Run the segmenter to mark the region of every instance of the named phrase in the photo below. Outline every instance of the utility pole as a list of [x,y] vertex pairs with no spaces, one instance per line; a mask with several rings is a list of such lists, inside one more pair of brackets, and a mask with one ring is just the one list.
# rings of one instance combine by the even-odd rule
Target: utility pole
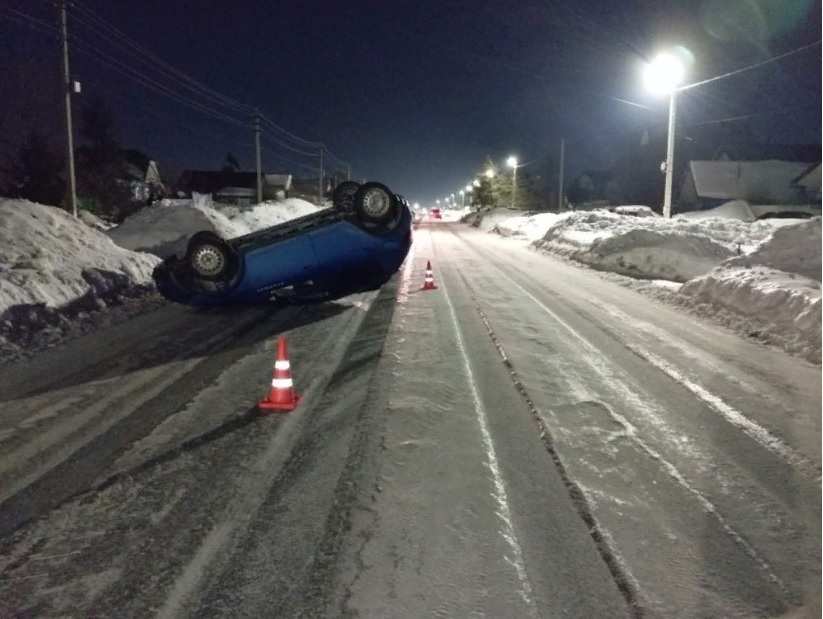
[[254,125],[255,137],[256,159],[256,195],[258,204],[262,202],[262,181],[261,158],[260,135],[261,131],[260,124],[260,115],[258,111],[255,111],[255,121]]
[[319,192],[318,199],[318,206],[322,207],[323,203],[324,187],[324,149],[321,145],[319,156],[319,183],[318,188]]
[[517,179],[517,164],[515,163],[513,167],[512,188],[512,202],[511,207],[513,210],[516,209],[516,201]]
[[558,212],[564,209],[564,174],[565,152],[565,139],[561,137],[560,146],[560,156],[559,177],[558,200]]
[[672,187],[673,181],[673,171],[674,165],[673,161],[674,151],[675,129],[676,105],[676,90],[672,90],[670,97],[668,127],[667,154],[665,176],[665,187],[663,211],[664,218],[671,218]]
[[70,204],[74,218],[78,217],[74,153],[72,118],[71,95],[72,87],[70,75],[68,42],[67,31],[67,17],[66,4],[65,0],[60,0],[61,33],[63,52],[63,65],[65,100],[66,125],[67,135],[67,149]]

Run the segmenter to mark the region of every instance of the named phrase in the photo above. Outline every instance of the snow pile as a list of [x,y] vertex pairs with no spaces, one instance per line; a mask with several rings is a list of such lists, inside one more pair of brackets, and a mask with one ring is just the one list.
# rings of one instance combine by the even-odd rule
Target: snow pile
[[759,265],[790,273],[797,274],[821,282],[821,244],[823,240],[821,236],[821,218],[812,219],[779,227],[773,231],[772,235],[751,252],[728,261],[728,266],[752,266]]
[[559,220],[567,215],[566,213],[539,213],[534,215],[510,217],[497,223],[493,230],[502,236],[527,239],[529,241],[534,241],[543,237],[548,229],[555,225]]
[[108,230],[117,226],[98,217],[89,211],[81,209],[78,213],[78,216],[81,221],[87,225],[102,231]]
[[442,219],[443,222],[458,222],[470,213],[471,209],[468,207],[458,209],[441,209]]
[[188,239],[195,233],[202,230],[210,230],[225,238],[232,238],[281,223],[317,211],[317,206],[303,200],[294,198],[281,201],[270,201],[255,205],[243,207],[212,202],[210,196],[195,195],[193,200],[162,201],[159,206],[145,208],[128,218],[119,226],[108,233],[119,246],[138,251],[147,251],[163,257],[184,252]]
[[732,247],[740,232],[722,227],[718,230],[712,224],[702,226],[691,222],[649,217],[629,217],[602,210],[566,213],[558,219],[534,245],[540,248],[563,255],[596,268],[644,279],[661,279],[683,282],[707,272],[735,254]]
[[[761,266],[747,267],[729,265],[715,270],[701,277],[693,279],[682,286],[679,294],[687,303],[701,312],[710,315],[729,311],[739,327],[742,317],[747,334],[781,346],[789,352],[800,354],[810,361],[821,363],[821,291],[819,282],[802,276]],[[820,258],[818,245],[818,264]]]
[[155,256],[132,252],[117,246],[103,233],[74,218],[63,210],[23,200],[0,199],[0,333],[12,337],[16,330],[43,327],[43,321],[56,319],[54,310],[72,307],[104,307],[107,300],[152,285],[151,272],[159,261]]
[[523,216],[525,212],[501,207],[494,208],[478,211],[466,215],[461,221],[465,222],[486,232],[492,231],[497,224],[509,218]]
[[[713,218],[732,219],[744,222],[752,222],[765,215],[772,215],[771,221],[781,221],[780,218],[774,218],[775,214],[788,219],[782,220],[791,223],[804,220],[812,216],[819,216],[821,212],[820,206],[808,205],[767,205],[751,204],[745,200],[732,200],[714,208],[694,211],[690,211],[677,214],[677,217],[694,220],[700,220]],[[796,219],[789,219],[793,214]]]
[[609,210],[618,214],[639,217],[658,217],[659,215],[648,206],[640,205],[624,205],[611,208]]

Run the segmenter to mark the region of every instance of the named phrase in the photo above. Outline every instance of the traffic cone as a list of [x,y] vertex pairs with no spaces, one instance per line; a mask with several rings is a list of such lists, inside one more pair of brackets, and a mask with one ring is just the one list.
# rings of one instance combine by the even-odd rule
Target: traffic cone
[[280,411],[287,412],[295,409],[300,399],[294,390],[290,364],[288,357],[286,340],[283,336],[279,336],[278,341],[277,354],[273,371],[273,377],[270,392],[266,399],[260,402],[257,406],[263,411]]
[[437,289],[434,279],[431,265],[431,261],[427,261],[427,265],[425,273],[424,286],[423,284],[422,290],[433,290]]

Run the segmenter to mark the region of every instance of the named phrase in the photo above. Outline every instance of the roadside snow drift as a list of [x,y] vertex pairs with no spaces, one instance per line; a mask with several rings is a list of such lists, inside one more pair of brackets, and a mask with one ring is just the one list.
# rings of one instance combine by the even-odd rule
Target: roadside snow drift
[[479,225],[503,236],[528,240],[536,247],[577,261],[599,270],[614,272],[640,280],[679,282],[683,284],[670,300],[705,315],[709,315],[746,334],[776,345],[816,363],[821,361],[821,218],[752,220],[747,204],[729,203],[717,209],[714,217],[678,217],[669,220],[653,216],[634,208],[556,213],[545,213],[494,220],[494,226]]
[[[605,211],[578,211],[557,215],[542,237],[533,243],[536,247],[566,256],[595,268],[643,279],[664,279],[681,283],[708,272],[736,253],[732,248],[743,238],[739,222],[729,221],[716,228],[682,220],[666,220],[661,218],[629,216]],[[552,219],[546,218],[543,223],[550,223]],[[531,233],[538,235],[539,228]]]
[[211,202],[210,196],[195,196],[194,200],[183,200],[163,201],[157,206],[145,208],[127,219],[118,227],[107,232],[114,242],[127,249],[150,252],[161,257],[184,252],[189,237],[200,230],[210,230],[225,238],[234,238],[314,212],[319,209],[314,205],[301,199],[292,199],[265,202],[254,206],[242,207]]
[[716,269],[708,274],[690,281],[681,287],[680,293],[695,309],[712,315],[719,308],[748,319],[747,333],[801,355],[810,361],[821,363],[821,293],[819,281],[762,266],[749,267],[731,266]]
[[789,273],[794,273],[821,282],[821,244],[823,240],[821,236],[821,218],[816,218],[775,229],[771,236],[758,245],[754,250],[746,255],[729,261],[728,265],[741,266],[761,265]]
[[151,272],[159,261],[156,257],[127,250],[117,246],[103,233],[74,218],[63,210],[23,200],[0,199],[0,322],[5,330],[13,329],[18,322],[25,322],[23,314],[37,313],[37,308],[59,309],[78,302],[90,302],[100,306],[102,300],[136,287],[152,285]]

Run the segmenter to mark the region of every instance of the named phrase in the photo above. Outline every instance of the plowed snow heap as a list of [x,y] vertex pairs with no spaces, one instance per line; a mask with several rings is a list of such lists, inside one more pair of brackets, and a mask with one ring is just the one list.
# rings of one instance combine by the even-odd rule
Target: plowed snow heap
[[0,332],[13,335],[15,331],[35,328],[53,319],[56,310],[70,310],[76,308],[102,306],[110,299],[138,288],[152,286],[151,272],[159,261],[156,257],[119,248],[106,234],[89,226],[60,209],[27,201],[0,198]]

